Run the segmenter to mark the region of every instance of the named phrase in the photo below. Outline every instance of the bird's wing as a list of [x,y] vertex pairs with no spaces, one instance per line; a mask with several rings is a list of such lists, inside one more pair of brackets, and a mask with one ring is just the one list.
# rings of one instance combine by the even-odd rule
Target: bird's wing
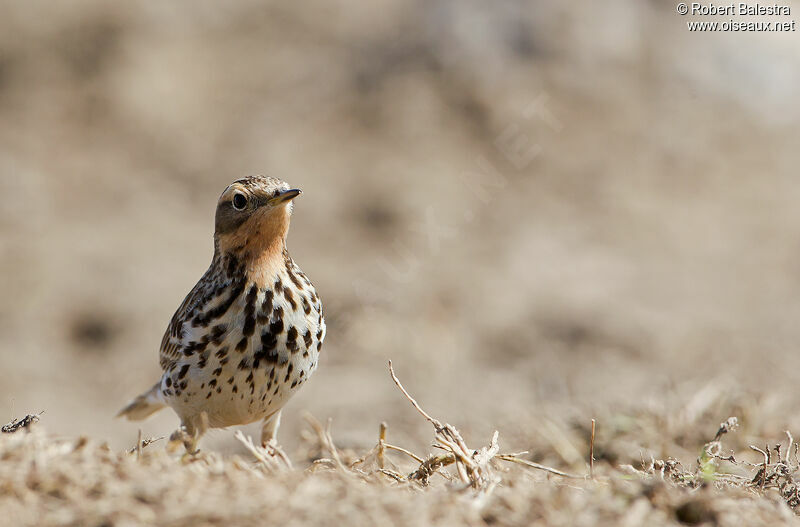
[[160,364],[163,371],[172,371],[181,359],[204,351],[209,342],[219,337],[220,327],[218,321],[227,311],[231,305],[241,294],[244,288],[244,280],[228,278],[224,273],[216,272],[213,264],[186,297],[173,316],[163,337],[160,349]]

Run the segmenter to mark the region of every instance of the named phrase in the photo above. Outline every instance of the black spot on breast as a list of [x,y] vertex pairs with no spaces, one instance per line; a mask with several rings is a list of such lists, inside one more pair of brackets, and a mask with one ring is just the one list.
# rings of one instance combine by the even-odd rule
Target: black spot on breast
[[272,311],[274,294],[273,291],[269,289],[265,291],[264,299],[262,303],[262,312],[268,314]]
[[295,274],[293,270],[293,265],[290,259],[286,264],[286,270],[289,277],[292,282],[299,290],[303,290],[304,286],[303,285]]
[[254,333],[256,320],[255,314],[257,293],[258,293],[258,289],[254,284],[249,291],[246,298],[246,303],[244,312],[245,314],[245,320],[242,331],[243,335],[249,337]]
[[246,315],[244,324],[242,330],[242,334],[248,337],[252,335],[255,330],[256,320],[256,316],[252,313]]
[[222,369],[221,367],[217,367],[212,373],[215,377],[219,377],[221,375]]
[[192,355],[196,352],[200,352],[204,351],[208,344],[208,336],[206,335],[199,341],[190,341],[183,350],[183,354],[188,357]]
[[313,338],[310,331],[306,330],[303,336],[304,342],[306,349],[310,348],[312,346],[313,342]]
[[232,393],[238,393],[238,386],[234,385],[232,389]]
[[299,351],[297,340],[298,336],[298,332],[296,328],[292,326],[288,329],[287,336],[286,345],[289,350],[294,353]]
[[172,379],[169,377],[167,377],[165,383],[167,387],[171,387],[172,385]]
[[235,349],[239,352],[243,352],[247,349],[248,345],[248,338],[243,336],[237,344]]
[[220,324],[215,326],[211,329],[210,336],[211,343],[218,346],[222,341],[227,331],[227,324]]
[[280,278],[277,278],[275,282],[274,283],[273,288],[276,294],[278,294],[282,293],[283,289],[283,284]]
[[217,379],[212,379],[208,384],[209,387],[213,387],[217,385]]
[[308,299],[304,296],[302,297],[303,305],[303,309],[305,314],[307,315],[311,313],[311,306],[309,303]]
[[292,310],[295,311],[297,310],[297,304],[294,298],[294,296],[291,289],[287,288],[285,289],[284,290],[284,296],[291,306]]
[[271,325],[270,328],[261,335],[261,349],[254,354],[253,368],[258,368],[261,361],[274,364],[278,361],[277,344],[277,334],[271,331],[272,327]]
[[269,327],[269,332],[276,336],[281,334],[284,328],[283,317],[283,310],[281,306],[277,306],[273,312],[274,318]]
[[179,372],[178,377],[178,379],[183,379],[186,375],[188,373],[190,366],[189,364],[184,364]]
[[221,348],[215,353],[216,357],[221,359],[227,355],[228,351],[228,347],[226,346]]
[[244,357],[240,362],[237,367],[238,369],[242,370],[246,370],[250,369],[250,364],[247,358],[248,357]]

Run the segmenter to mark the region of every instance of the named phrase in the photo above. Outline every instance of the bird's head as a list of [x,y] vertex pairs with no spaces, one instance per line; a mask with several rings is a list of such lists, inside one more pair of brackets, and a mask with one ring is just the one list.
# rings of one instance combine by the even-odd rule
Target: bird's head
[[250,176],[235,181],[226,188],[220,197],[217,206],[215,220],[215,241],[219,251],[242,255],[245,259],[262,257],[264,252],[282,252],[288,228],[293,205],[292,200],[302,193],[299,189],[293,189],[285,182],[276,178],[263,176]]

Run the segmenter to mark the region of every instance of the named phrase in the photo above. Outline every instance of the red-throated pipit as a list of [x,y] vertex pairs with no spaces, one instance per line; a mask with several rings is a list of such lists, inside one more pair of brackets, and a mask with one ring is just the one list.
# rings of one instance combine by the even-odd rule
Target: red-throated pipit
[[162,340],[160,351],[161,378],[151,389],[137,397],[118,414],[133,420],[141,420],[165,406],[171,406],[181,419],[181,429],[172,437],[182,439],[188,451],[194,452],[197,441],[207,427],[225,427],[263,420],[261,441],[264,446],[274,441],[280,419],[281,408],[316,369],[325,331],[321,301],[310,281],[289,256],[286,240],[294,198],[301,192],[272,177],[253,176],[237,180],[226,188],[219,199],[216,211],[213,259],[209,268],[176,311]]

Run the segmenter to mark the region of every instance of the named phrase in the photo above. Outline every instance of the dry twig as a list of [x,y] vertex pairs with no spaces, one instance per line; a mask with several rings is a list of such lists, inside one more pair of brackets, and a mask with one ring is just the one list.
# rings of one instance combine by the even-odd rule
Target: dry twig
[[590,450],[589,462],[590,464],[590,478],[594,480],[594,474],[593,470],[594,464],[594,452],[595,430],[596,420],[592,418],[591,423]]
[[499,459],[519,464],[531,468],[544,471],[551,474],[572,479],[585,479],[585,477],[583,476],[571,474],[528,460],[521,459],[512,455],[500,454],[496,456]]
[[[329,418],[324,429],[322,425],[316,418],[309,414],[305,414],[304,417],[316,434],[321,448],[328,451],[334,465],[345,472],[348,472],[348,468],[343,463],[339,452],[333,441],[331,433],[332,420]],[[317,460],[319,463],[323,460]]]
[[137,453],[137,459],[141,457],[141,453],[143,449],[152,444],[165,438],[164,436],[147,438],[143,439],[142,436],[140,429],[137,439],[137,444],[133,447],[126,451],[130,454]]
[[386,422],[381,422],[379,432],[379,440],[378,445],[377,460],[379,468],[382,469],[385,467],[385,459],[384,457],[386,445],[386,438],[387,426]]
[[393,381],[417,411],[435,427],[435,441],[433,447],[443,449],[445,453],[431,456],[424,461],[405,450],[400,450],[416,459],[421,465],[406,478],[427,485],[431,476],[436,473],[448,477],[441,469],[449,465],[455,464],[459,479],[465,484],[474,489],[489,493],[500,479],[491,472],[491,460],[496,459],[515,463],[563,477],[581,479],[583,476],[576,476],[536,463],[518,458],[516,454],[499,454],[498,434],[495,430],[489,445],[478,450],[469,450],[457,429],[448,423],[443,424],[425,411],[403,386],[395,374],[391,360],[389,363],[389,370]]
[[[459,477],[463,483],[470,486],[474,489],[485,490],[491,488],[497,478],[492,474],[489,462],[499,451],[497,440],[498,435],[496,431],[489,446],[476,451],[468,448],[457,429],[451,425],[442,423],[429,415],[405,389],[395,374],[391,361],[389,361],[389,371],[394,382],[416,410],[435,427],[435,437],[440,447],[449,452],[456,467]],[[450,459],[446,453],[442,456],[434,456],[421,465],[419,469],[410,475],[408,479],[419,481],[426,485],[430,475],[443,466]]]
[[14,419],[7,424],[0,427],[0,432],[9,434],[14,433],[22,429],[29,429],[32,424],[37,422],[40,420],[40,416],[44,413],[44,409],[37,414],[29,414],[20,420]]
[[255,457],[262,467],[270,472],[274,472],[292,470],[292,465],[287,455],[277,446],[268,447],[266,448],[255,445],[253,441],[249,436],[246,436],[238,429],[233,436]]

